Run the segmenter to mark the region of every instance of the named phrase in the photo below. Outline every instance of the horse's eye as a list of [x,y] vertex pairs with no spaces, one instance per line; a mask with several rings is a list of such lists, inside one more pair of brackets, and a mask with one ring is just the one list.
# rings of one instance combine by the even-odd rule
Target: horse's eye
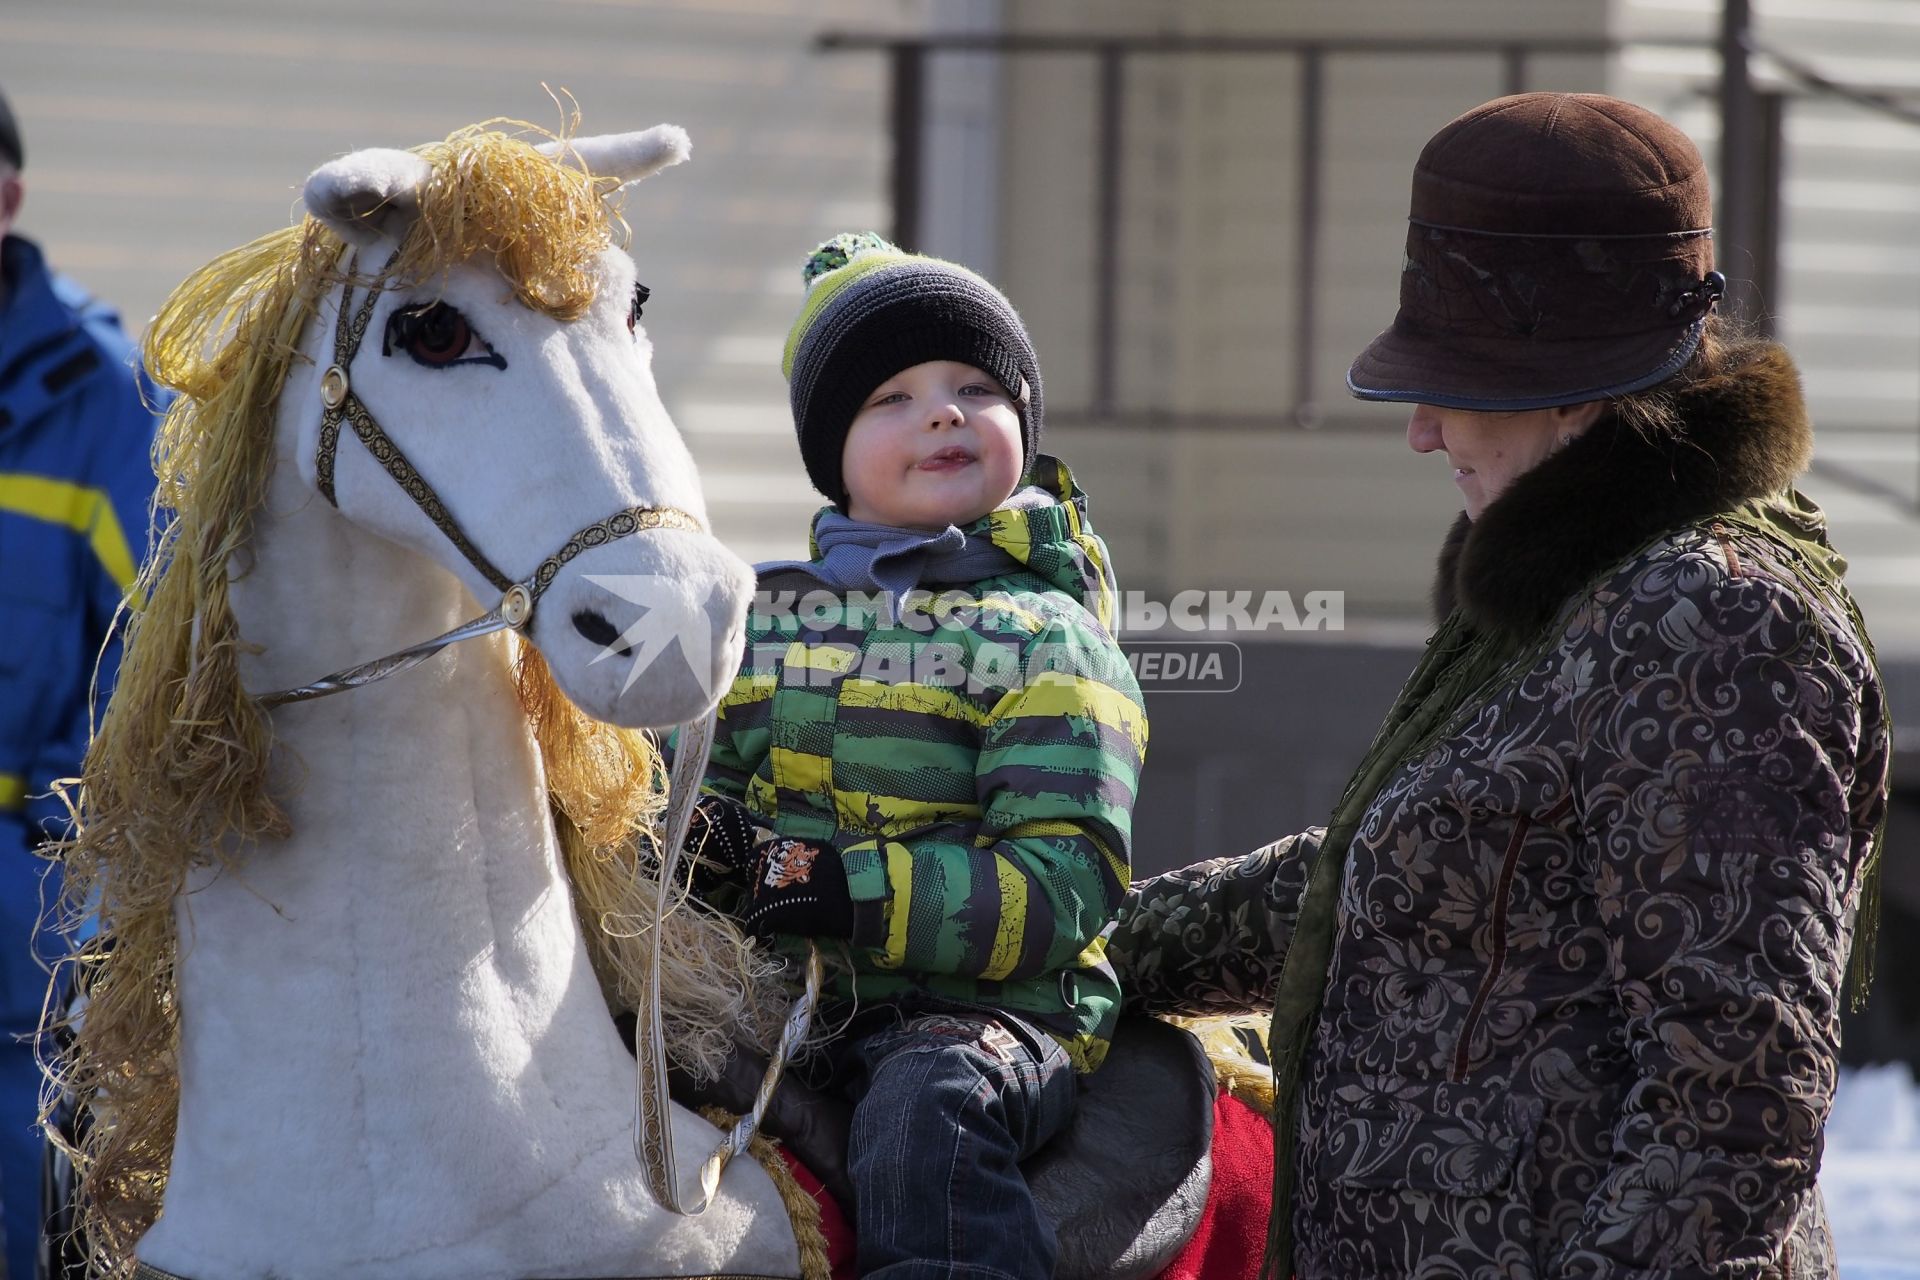
[[446,368],[461,364],[484,363],[503,369],[506,363],[475,330],[459,310],[441,301],[400,308],[391,315],[384,335],[383,354],[391,355],[396,346],[419,364],[433,368]]
[[650,298],[650,290],[643,284],[636,283],[627,321],[627,326],[630,332],[635,330],[642,313],[643,306]]

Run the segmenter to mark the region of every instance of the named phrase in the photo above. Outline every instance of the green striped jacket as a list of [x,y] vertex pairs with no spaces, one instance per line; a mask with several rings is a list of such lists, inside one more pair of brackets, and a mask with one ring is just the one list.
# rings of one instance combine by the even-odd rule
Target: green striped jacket
[[881,601],[829,594],[801,576],[765,582],[748,624],[746,660],[721,705],[705,789],[740,800],[782,835],[831,845],[842,857],[857,911],[880,924],[881,944],[852,951],[851,966],[831,978],[830,995],[861,1003],[915,997],[1012,1011],[1054,1034],[1084,1072],[1103,1059],[1119,1003],[1119,985],[1104,956],[1107,931],[1129,883],[1131,815],[1148,733],[1142,696],[1113,634],[1119,601],[1105,545],[1086,522],[1086,503],[1064,465],[1043,455],[1035,465],[1054,505],[996,510],[967,531],[989,537],[1025,568],[966,585],[917,591],[895,612]]

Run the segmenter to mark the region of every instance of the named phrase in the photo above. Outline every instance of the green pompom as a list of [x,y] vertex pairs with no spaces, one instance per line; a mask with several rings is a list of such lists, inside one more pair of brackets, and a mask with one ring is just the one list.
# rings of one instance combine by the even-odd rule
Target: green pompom
[[875,232],[843,232],[821,243],[806,259],[802,266],[803,281],[808,287],[819,276],[847,265],[854,258],[866,252],[898,252],[897,248]]

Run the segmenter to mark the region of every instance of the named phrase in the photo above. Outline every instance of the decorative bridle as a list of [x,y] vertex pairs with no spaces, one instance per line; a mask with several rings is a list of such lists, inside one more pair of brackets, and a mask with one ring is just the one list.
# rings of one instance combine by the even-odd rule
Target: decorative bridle
[[[323,410],[316,453],[316,477],[321,494],[337,509],[334,475],[342,424],[347,423],[372,456],[471,565],[503,595],[485,614],[441,635],[297,687],[257,698],[268,709],[365,687],[416,666],[452,644],[506,629],[525,632],[541,599],[564,566],[585,551],[646,530],[668,529],[705,532],[699,520],[682,509],[660,506],[631,506],[579,530],[523,580],[511,579],[480,551],[435,491],[352,390],[349,369],[361,345],[382,291],[380,279],[371,284],[357,309],[352,305],[357,255],[348,262],[335,328],[333,360],[319,381]],[[650,1193],[659,1204],[677,1214],[694,1215],[708,1207],[725,1166],[750,1145],[785,1067],[808,1032],[822,983],[820,954],[810,942],[803,994],[794,1002],[752,1107],[700,1166],[697,1200],[681,1196],[671,1132],[664,1034],[660,1018],[662,949],[669,885],[674,882],[710,752],[715,716],[684,725],[669,777],[670,794],[649,941],[652,957],[646,995],[636,1012],[636,1094],[634,1144]]]
[[333,361],[319,380],[323,411],[316,450],[316,478],[321,494],[337,509],[333,475],[343,421],[350,425],[367,450],[458,551],[502,595],[498,603],[486,613],[442,635],[298,687],[261,696],[258,700],[268,707],[300,702],[359,688],[412,668],[451,644],[505,629],[524,631],[531,623],[539,602],[563,566],[585,551],[645,530],[668,529],[705,532],[698,518],[675,507],[632,506],[580,529],[524,579],[516,581],[501,571],[478,549],[433,488],[380,425],[352,389],[348,371],[360,347],[382,290],[376,280],[357,309],[352,306],[357,256],[348,263],[335,329]]

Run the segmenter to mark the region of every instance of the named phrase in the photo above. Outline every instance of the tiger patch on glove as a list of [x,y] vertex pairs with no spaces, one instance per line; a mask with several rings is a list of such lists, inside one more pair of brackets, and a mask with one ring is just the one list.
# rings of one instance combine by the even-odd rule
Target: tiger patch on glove
[[763,879],[764,886],[771,889],[779,889],[808,884],[821,847],[806,842],[791,840],[775,842],[768,848]]
[[781,934],[812,938],[835,938],[849,941],[884,936],[884,920],[877,902],[867,911],[871,918],[864,933],[856,928],[856,913],[839,853],[831,846],[794,838],[774,838],[757,846],[755,875],[748,881],[749,899],[739,916],[750,933],[763,938]]

